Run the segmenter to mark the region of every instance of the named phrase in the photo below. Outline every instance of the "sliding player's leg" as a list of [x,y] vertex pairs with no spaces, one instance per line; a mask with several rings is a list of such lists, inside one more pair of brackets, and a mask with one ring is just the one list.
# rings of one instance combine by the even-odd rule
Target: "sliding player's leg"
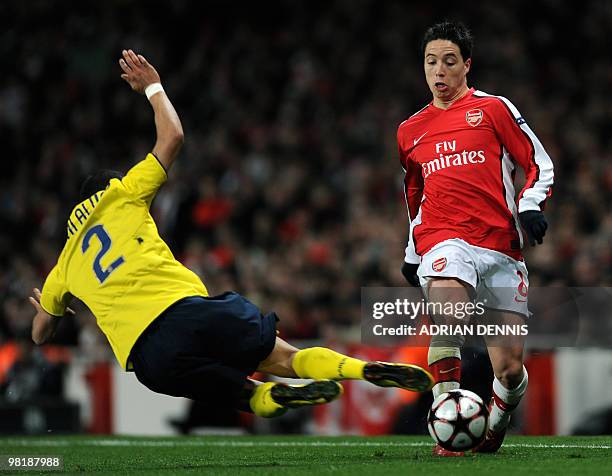
[[[487,336],[485,339],[494,373],[492,398],[490,406],[489,429],[486,440],[475,451],[482,452],[496,452],[502,444],[513,412],[518,405],[528,386],[528,373],[523,364],[524,336],[518,335],[514,336]],[[487,322],[492,324],[518,326],[524,324],[524,317],[513,312],[488,310],[487,315]]]
[[219,362],[214,359],[198,356],[184,356],[178,360],[174,360],[173,365],[151,367],[150,363],[154,359],[143,360],[140,352],[132,355],[138,380],[152,391],[168,395],[187,398],[205,403],[211,410],[229,408],[250,412],[262,417],[273,417],[281,415],[289,409],[327,403],[342,395],[343,391],[341,384],[331,380],[318,380],[307,384],[293,385],[277,382],[263,383],[247,378],[249,371]]
[[273,352],[259,364],[258,371],[282,377],[339,380],[365,380],[382,387],[396,387],[414,391],[426,391],[431,387],[432,379],[429,373],[416,365],[379,362],[368,362],[345,355],[324,347],[315,347],[299,350],[277,336]]

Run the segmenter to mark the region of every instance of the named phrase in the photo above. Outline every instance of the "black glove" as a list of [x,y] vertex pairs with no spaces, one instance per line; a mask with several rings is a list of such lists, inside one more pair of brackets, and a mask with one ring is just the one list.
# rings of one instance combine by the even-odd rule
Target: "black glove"
[[406,280],[411,286],[416,287],[420,287],[420,282],[417,274],[417,270],[420,264],[413,264],[404,262],[402,266],[401,271]]
[[535,246],[535,242],[542,245],[547,228],[547,223],[542,212],[530,210],[531,211],[525,211],[519,214],[520,223],[527,234],[529,243],[531,246]]

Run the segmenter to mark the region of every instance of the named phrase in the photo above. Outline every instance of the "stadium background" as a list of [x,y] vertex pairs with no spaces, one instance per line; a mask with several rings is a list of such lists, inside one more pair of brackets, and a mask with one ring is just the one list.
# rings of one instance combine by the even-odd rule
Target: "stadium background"
[[[92,431],[116,431],[117,405],[134,400],[129,392],[118,398],[111,353],[92,316],[78,305],[78,317],[64,322],[56,346],[40,352],[29,343],[32,310],[26,299],[53,265],[65,239],[65,219],[76,200],[80,182],[88,173],[103,167],[125,170],[145,155],[155,141],[150,107],[121,81],[117,58],[127,46],[141,52],[155,65],[181,117],[186,135],[185,148],[152,208],[162,234],[181,261],[202,276],[212,294],[233,288],[281,317],[280,331],[286,339],[324,342],[360,353],[378,351],[359,348],[360,286],[403,286],[400,272],[407,225],[395,139],[397,124],[431,100],[423,77],[419,44],[424,28],[443,17],[463,19],[474,31],[476,43],[469,85],[511,98],[539,137],[555,162],[556,186],[546,212],[550,227],[544,245],[526,252],[532,285],[610,286],[612,278],[612,157],[611,142],[612,110],[608,96],[612,75],[606,40],[612,25],[612,5],[606,1],[572,2],[553,1],[469,2],[458,6],[392,1],[363,1],[232,3],[213,1],[198,3],[9,1],[0,3],[0,141],[4,155],[0,187],[0,388],[3,409],[61,396],[80,395],[81,425]],[[604,368],[611,355],[592,349],[592,356],[563,354],[562,363],[589,362],[591,368]],[[568,432],[570,424],[534,427],[528,416],[517,426],[520,431]],[[557,351],[532,354],[546,361],[542,372],[560,365]],[[337,431],[363,431],[340,419],[352,417],[346,410],[335,422]],[[329,414],[317,415],[317,431],[333,432]],[[281,426],[284,431],[305,430],[304,418]],[[560,383],[549,382],[545,390],[560,395]],[[602,404],[612,405],[605,391]]]

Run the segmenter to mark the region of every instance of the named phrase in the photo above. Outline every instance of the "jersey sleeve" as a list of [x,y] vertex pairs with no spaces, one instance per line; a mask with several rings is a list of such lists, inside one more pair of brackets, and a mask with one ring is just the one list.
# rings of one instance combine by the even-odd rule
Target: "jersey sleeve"
[[134,196],[146,202],[149,207],[159,188],[167,179],[167,175],[165,170],[157,158],[150,152],[146,158],[131,168],[121,181],[126,189]]
[[501,102],[494,118],[496,131],[503,145],[508,151],[512,157],[525,171],[526,183],[519,195],[518,202],[518,213],[530,210],[543,211],[546,199],[551,196],[554,179],[553,163],[543,146],[514,105],[507,98],[499,97]]
[[414,221],[417,217],[422,199],[424,183],[422,175],[421,166],[410,158],[406,152],[402,144],[402,135],[398,129],[398,144],[400,161],[405,172],[404,183],[404,191],[409,221],[409,237],[405,252],[405,262],[410,263],[420,263],[420,258],[416,252],[414,242],[412,230]]
[[48,314],[59,317],[63,316],[72,296],[69,292],[64,281],[59,261],[46,278],[41,294],[40,305]]

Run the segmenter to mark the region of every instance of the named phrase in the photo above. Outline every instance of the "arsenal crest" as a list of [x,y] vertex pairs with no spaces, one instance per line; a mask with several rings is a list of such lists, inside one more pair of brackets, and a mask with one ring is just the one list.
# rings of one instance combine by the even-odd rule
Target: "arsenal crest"
[[466,120],[469,125],[473,127],[477,126],[481,123],[483,118],[483,114],[482,110],[478,109],[475,109],[467,111],[466,116]]
[[447,263],[447,258],[443,257],[436,260],[432,263],[432,269],[436,272],[441,272],[445,267]]

